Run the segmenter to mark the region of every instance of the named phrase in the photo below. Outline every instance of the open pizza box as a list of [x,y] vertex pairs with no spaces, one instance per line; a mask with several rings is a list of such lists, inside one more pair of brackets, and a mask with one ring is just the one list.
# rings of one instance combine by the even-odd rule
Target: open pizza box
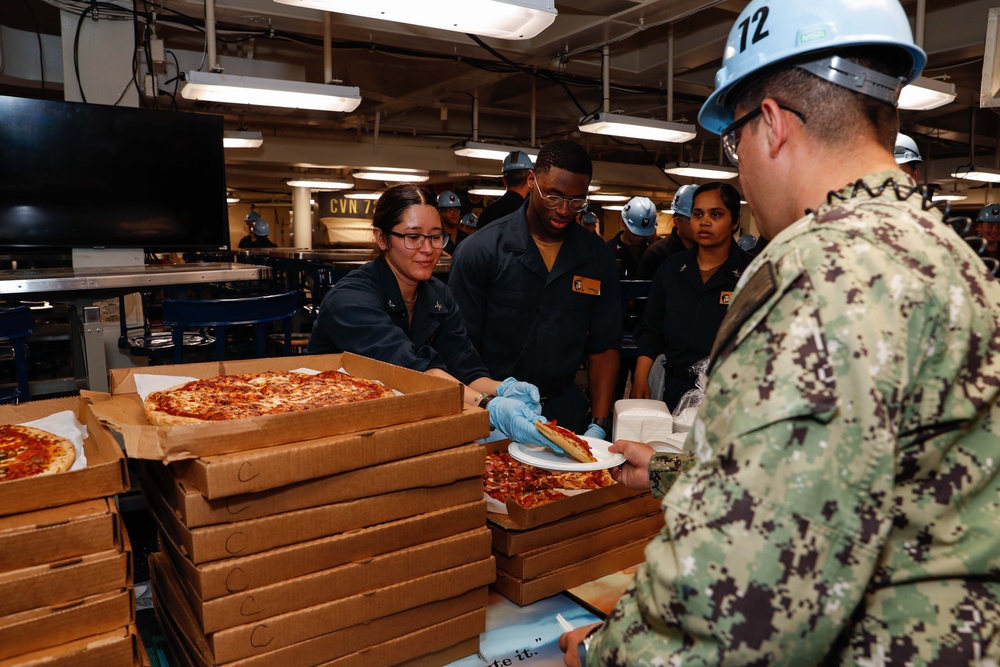
[[[491,511],[487,513],[487,520],[503,528],[519,530],[532,528],[549,523],[605,505],[640,495],[649,491],[630,489],[624,485],[615,483],[609,486],[568,495],[565,499],[557,500],[530,508],[525,508],[508,499],[506,503],[507,515]],[[510,441],[499,440],[485,444],[488,452],[506,452]]]
[[87,465],[82,469],[0,482],[0,515],[7,515],[114,495],[129,489],[129,484],[126,463],[123,452],[111,433],[99,425],[90,412],[87,400],[79,397],[33,401],[22,404],[0,406],[0,424],[20,424],[37,421],[67,411],[72,412],[78,422],[86,426],[86,436],[82,443]]
[[[111,369],[110,374],[111,396],[105,400],[94,397],[93,410],[101,422],[121,433],[129,457],[171,462],[203,456],[221,454],[377,428],[459,413],[463,410],[462,387],[458,382],[435,377],[349,353],[326,355],[285,357],[137,368]],[[141,398],[137,392],[136,376],[145,374],[199,379],[222,375],[295,370],[300,369],[320,371],[342,369],[351,375],[380,382],[398,392],[396,396],[295,412],[250,418],[171,426],[154,426],[147,420]]]
[[148,664],[147,657],[136,627],[131,625],[38,650],[18,656],[15,660],[16,667],[134,667]]

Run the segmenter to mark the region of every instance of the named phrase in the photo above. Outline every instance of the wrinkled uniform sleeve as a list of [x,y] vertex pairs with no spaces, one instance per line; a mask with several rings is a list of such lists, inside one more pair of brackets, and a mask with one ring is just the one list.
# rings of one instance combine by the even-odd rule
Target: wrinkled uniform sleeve
[[[921,492],[894,489],[895,455],[906,392],[919,392],[918,369],[929,364],[926,356],[980,354],[983,348],[943,352],[949,332],[948,304],[900,265],[898,255],[858,240],[830,238],[762,255],[751,269],[758,272],[774,256],[774,292],[748,314],[736,333],[717,353],[704,401],[687,444],[697,464],[673,484],[664,499],[665,528],[650,544],[635,579],[592,642],[588,665],[815,665],[846,650],[835,645],[858,611],[881,603],[880,614],[900,627],[869,626],[867,654],[897,650],[892,638],[905,643],[912,659],[949,638],[948,630],[935,629],[935,577],[914,562],[931,558],[932,550],[913,551],[930,535],[914,535],[909,545],[885,546],[895,522],[905,521],[904,506],[916,517],[931,503],[949,517],[952,489],[996,484],[995,458],[970,458],[951,472],[959,475]],[[880,560],[892,557],[932,583],[910,597],[881,596],[879,589],[900,575]],[[980,553],[967,562],[946,558],[960,575],[975,561],[995,579],[997,559]],[[944,386],[916,400],[923,411],[943,396]],[[997,612],[991,592],[980,605],[979,617]],[[958,525],[944,523],[942,544],[953,538]],[[950,638],[963,641],[960,628],[952,625]]]
[[466,242],[461,245],[453,258],[448,281],[450,289],[458,305],[469,338],[477,348],[482,345],[487,314],[490,273],[495,264],[495,257],[490,254],[488,247],[474,235]]
[[609,249],[605,248],[604,257],[600,258],[601,294],[596,305],[591,312],[586,347],[586,354],[596,354],[611,349],[621,349],[622,336],[621,286],[613,256]]
[[446,365],[446,370],[464,384],[469,384],[480,378],[489,376],[489,372],[467,334],[463,319],[453,295],[447,287],[441,284],[441,297],[444,302],[446,314],[440,320],[433,346]]
[[663,327],[667,289],[667,281],[674,279],[666,268],[666,264],[662,264],[652,280],[650,295],[646,303],[642,318],[641,325],[636,331],[637,338],[636,342],[639,355],[655,359],[663,350]]

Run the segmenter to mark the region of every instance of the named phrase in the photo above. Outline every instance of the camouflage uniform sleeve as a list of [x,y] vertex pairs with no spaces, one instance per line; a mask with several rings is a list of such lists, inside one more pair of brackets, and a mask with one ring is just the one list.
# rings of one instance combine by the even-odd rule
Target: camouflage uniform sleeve
[[635,580],[592,641],[588,664],[623,665],[820,664],[865,594],[892,518],[894,416],[885,399],[905,383],[908,334],[920,332],[939,304],[920,282],[886,269],[894,260],[868,246],[865,253],[839,255],[827,241],[772,248],[775,286],[755,308],[745,309],[744,322],[719,352],[688,444],[698,464],[674,483],[664,499],[665,528],[650,544]]
[[648,467],[651,493],[654,497],[662,498],[681,474],[690,470],[694,463],[693,457],[685,454],[663,453],[656,453],[651,459]]

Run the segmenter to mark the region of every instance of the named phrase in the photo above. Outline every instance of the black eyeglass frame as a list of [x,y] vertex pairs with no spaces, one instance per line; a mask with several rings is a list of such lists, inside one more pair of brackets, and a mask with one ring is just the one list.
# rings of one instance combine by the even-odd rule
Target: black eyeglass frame
[[[737,150],[740,140],[735,133],[747,124],[762,114],[762,104],[735,120],[723,129],[720,133],[721,140],[726,153],[727,157],[734,166],[739,167],[739,161]],[[794,114],[800,119],[804,125],[807,121],[805,114],[796,109],[778,102],[778,108]]]
[[[425,242],[429,241],[432,249],[443,249],[447,244],[447,239],[448,235],[444,233],[429,235],[414,233],[404,234],[389,230],[388,234],[403,239],[403,244],[406,249],[411,250],[418,250],[422,248]],[[411,247],[412,239],[419,237],[420,241],[418,245]]]

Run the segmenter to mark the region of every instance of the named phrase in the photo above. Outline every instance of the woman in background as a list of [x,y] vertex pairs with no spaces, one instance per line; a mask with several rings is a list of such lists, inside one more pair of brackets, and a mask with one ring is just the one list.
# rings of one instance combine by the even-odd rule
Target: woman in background
[[[637,336],[638,356],[630,398],[662,398],[673,411],[683,394],[694,388],[696,378],[689,370],[693,364],[709,355],[739,278],[751,259],[734,241],[733,234],[739,226],[740,194],[733,186],[720,182],[709,182],[698,187],[694,194],[690,223],[695,242],[694,246],[667,259],[656,272]],[[655,358],[661,353],[665,355],[663,396],[650,397],[649,373]]]
[[457,380],[463,384],[464,402],[489,410],[491,426],[513,440],[558,449],[538,433],[533,421],[540,418],[540,400],[536,386],[510,378],[500,381],[488,377],[488,371],[468,337],[457,306],[447,285],[432,275],[448,239],[433,194],[413,184],[400,184],[386,189],[376,204],[373,219],[373,232],[377,248],[376,258],[339,280],[323,299],[306,351],[312,354],[350,352],[439,377]]

